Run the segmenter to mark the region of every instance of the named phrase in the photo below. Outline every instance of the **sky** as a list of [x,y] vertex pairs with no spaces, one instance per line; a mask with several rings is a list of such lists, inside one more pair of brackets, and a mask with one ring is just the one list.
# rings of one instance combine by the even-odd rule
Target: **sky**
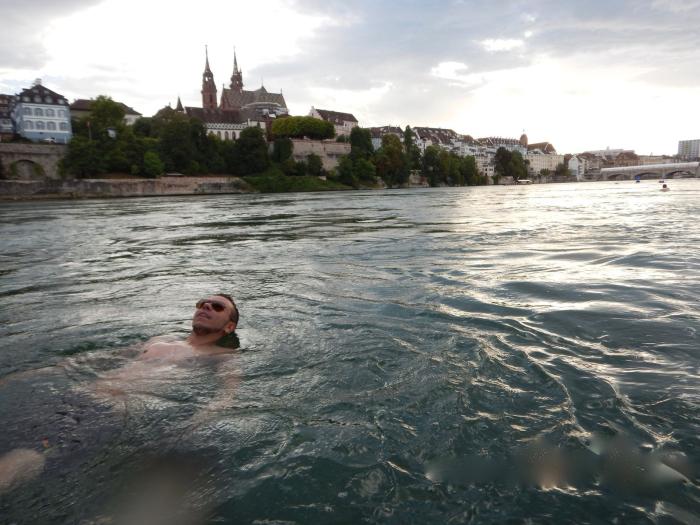
[[500,0],[387,1],[379,0],[201,0],[194,2],[151,0],[0,0],[0,93],[16,94],[41,77],[43,85],[72,100],[107,95],[148,116],[180,97],[185,105],[200,106],[205,44],[217,87],[230,83],[235,48],[246,89],[282,90],[292,115],[306,115],[313,107],[353,113],[363,127],[387,125],[443,127],[476,137],[495,136],[518,138],[524,130],[531,142],[551,142],[561,154],[609,148],[633,149],[639,154],[676,154],[679,140],[700,138],[700,0]]

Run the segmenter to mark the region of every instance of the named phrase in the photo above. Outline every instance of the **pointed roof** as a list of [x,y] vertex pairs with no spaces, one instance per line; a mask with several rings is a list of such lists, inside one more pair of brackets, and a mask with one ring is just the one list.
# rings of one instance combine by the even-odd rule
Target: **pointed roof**
[[208,56],[208,47],[205,43],[205,68],[204,72],[205,74],[207,73],[211,74],[212,73],[209,65]]
[[184,109],[182,105],[180,97],[178,95],[176,110],[181,112],[185,110]]
[[234,73],[238,72],[238,67],[236,54],[235,45],[234,47]]
[[33,102],[31,103],[39,102],[43,104],[60,105],[68,106],[69,104],[65,97],[53,91],[38,83],[37,83],[30,88],[24,89],[17,97],[17,102]]

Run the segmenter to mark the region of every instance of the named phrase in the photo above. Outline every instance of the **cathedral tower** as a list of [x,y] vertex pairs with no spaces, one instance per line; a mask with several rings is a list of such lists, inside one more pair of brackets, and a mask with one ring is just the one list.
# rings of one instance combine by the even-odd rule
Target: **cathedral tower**
[[237,62],[236,53],[234,47],[234,69],[231,78],[230,88],[238,93],[242,93],[243,89],[242,70],[239,70]]
[[206,109],[217,109],[217,89],[214,80],[213,74],[211,71],[208,60],[208,50],[205,45],[205,55],[206,57],[205,68],[202,79],[202,107]]

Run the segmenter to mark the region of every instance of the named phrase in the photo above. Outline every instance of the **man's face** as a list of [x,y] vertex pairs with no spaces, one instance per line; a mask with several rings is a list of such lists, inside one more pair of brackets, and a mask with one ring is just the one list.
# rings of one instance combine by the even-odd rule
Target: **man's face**
[[231,319],[234,307],[232,303],[227,299],[221,296],[213,295],[199,301],[193,317],[192,324],[193,331],[198,335],[202,335],[219,332],[226,333],[230,333],[235,329],[236,325]]

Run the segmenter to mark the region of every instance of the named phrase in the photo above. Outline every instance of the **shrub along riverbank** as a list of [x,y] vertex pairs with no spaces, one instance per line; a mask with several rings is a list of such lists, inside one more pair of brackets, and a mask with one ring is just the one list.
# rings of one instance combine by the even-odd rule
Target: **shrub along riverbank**
[[314,176],[286,176],[278,167],[274,166],[260,174],[245,176],[244,179],[253,189],[263,193],[309,192],[326,191],[348,190],[353,188],[333,180],[324,180]]

